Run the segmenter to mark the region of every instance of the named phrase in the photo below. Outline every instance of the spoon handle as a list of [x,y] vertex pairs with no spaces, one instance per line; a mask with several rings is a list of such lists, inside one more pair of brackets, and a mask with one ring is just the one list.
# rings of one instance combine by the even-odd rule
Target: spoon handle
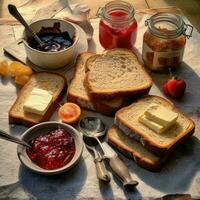
[[8,7],[9,13],[14,17],[28,30],[33,36],[41,46],[44,45],[44,44],[36,34],[35,32],[34,34],[34,32],[26,22],[19,12],[18,11],[15,5],[9,4]]
[[94,156],[94,161],[96,168],[97,177],[101,180],[105,182],[110,182],[110,178],[111,179],[107,169],[106,169],[103,157],[101,155],[95,148],[96,147],[92,147],[86,144],[86,147],[93,152]]
[[138,184],[139,183],[135,180],[133,180],[131,176],[127,167],[118,156],[110,158],[109,159],[109,164],[111,168],[114,173],[122,182],[124,187],[126,187],[137,186]]
[[123,161],[119,158],[117,153],[105,142],[101,144],[103,152],[104,152],[104,157],[107,158],[111,169],[114,175],[122,182],[124,187],[130,187],[134,186],[135,187],[138,183],[137,181],[132,179],[131,175],[128,168]]
[[104,181],[105,182],[110,182],[110,178],[111,179],[107,169],[106,169],[105,165],[104,160],[99,154],[99,152],[97,158],[95,158],[94,162],[95,160],[95,162],[97,174],[97,176],[99,179]]
[[0,138],[13,142],[19,144],[23,145],[27,147],[31,147],[29,144],[24,141],[17,138],[11,135],[10,135],[2,130],[0,130]]

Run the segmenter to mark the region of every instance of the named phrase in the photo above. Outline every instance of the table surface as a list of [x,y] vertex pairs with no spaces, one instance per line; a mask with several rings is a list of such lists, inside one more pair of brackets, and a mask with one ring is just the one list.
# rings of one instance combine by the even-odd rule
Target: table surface
[[[183,12],[184,14],[196,28],[199,32],[200,30],[200,1],[198,0],[189,0],[191,1],[185,0],[136,0],[125,0],[132,3],[136,9],[155,8],[159,8],[163,7],[174,6],[180,8]],[[38,3],[39,6],[41,6],[41,0],[1,0],[0,3],[0,17],[9,17],[9,15],[7,11],[7,4],[10,3],[15,3],[17,6],[30,5],[30,2],[35,5]],[[94,15],[95,14],[98,7],[101,6],[107,2],[109,1],[107,0],[80,0],[78,1],[84,2],[90,7],[92,11],[92,15]],[[57,1],[58,0],[49,0],[47,1],[42,1],[46,4]],[[66,0],[64,1],[60,0],[61,3],[66,2],[68,1]],[[69,0],[73,2],[78,0]]]
[[[177,107],[187,114],[195,121],[196,125],[195,135],[182,146],[179,151],[176,151],[168,163],[160,173],[153,173],[139,167],[132,161],[122,156],[122,158],[129,168],[133,177],[140,182],[136,190],[132,191],[125,191],[119,182],[114,178],[110,184],[106,185],[98,182],[96,177],[94,164],[92,158],[86,149],[84,149],[82,159],[77,166],[69,172],[55,177],[47,177],[38,175],[33,173],[21,166],[16,154],[16,145],[2,140],[0,140],[0,199],[62,199],[132,199],[151,199],[155,197],[159,197],[169,193],[190,193],[195,197],[200,199],[200,161],[199,157],[200,153],[200,133],[199,129],[200,123],[199,118],[200,114],[200,105],[199,101],[200,97],[200,61],[199,63],[200,52],[195,50],[200,47],[200,35],[196,29],[193,31],[193,37],[188,41],[183,64],[180,70],[176,71],[176,75],[187,80],[187,90],[182,101],[173,101]],[[8,126],[8,110],[15,100],[18,90],[13,82],[7,78],[1,78],[0,87],[0,127],[11,134],[19,137],[26,129],[24,126]],[[23,11],[29,21],[40,19],[42,17],[51,17],[62,16],[63,8],[66,4],[66,1],[52,1],[44,4],[45,0],[40,0],[24,5],[26,9],[19,7]],[[0,46],[3,47],[15,41],[21,34],[22,27],[9,17],[1,20],[0,33]],[[144,25],[144,21],[148,14],[158,11],[157,9],[143,10],[137,11],[136,17],[139,22],[138,37],[136,44],[139,54],[141,53],[142,43],[141,37],[145,29]],[[151,73],[154,83],[150,93],[162,96],[161,86],[167,79],[169,75],[163,74],[155,74]],[[91,21],[95,29],[94,38],[89,45],[89,50],[99,52],[103,50],[96,41],[98,41],[98,19],[92,19]],[[113,122],[113,118],[97,115],[101,118],[110,126]],[[0,59],[10,59],[3,54],[3,50],[1,47],[0,52]],[[179,9],[170,8],[171,11],[181,14]],[[92,112],[84,111],[82,115],[92,115]]]

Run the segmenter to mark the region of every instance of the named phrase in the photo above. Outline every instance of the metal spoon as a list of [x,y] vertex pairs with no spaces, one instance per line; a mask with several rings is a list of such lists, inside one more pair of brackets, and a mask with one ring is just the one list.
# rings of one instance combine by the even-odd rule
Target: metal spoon
[[103,151],[103,147],[99,139],[100,138],[101,138],[105,135],[106,131],[106,127],[104,123],[103,123],[101,119],[94,117],[84,117],[79,123],[79,127],[82,132],[83,133],[85,137],[89,137],[91,140],[92,138],[94,143],[94,139],[97,141]]
[[9,13],[19,21],[25,28],[25,29],[29,31],[29,32],[38,43],[40,46],[44,46],[46,44],[40,40],[40,39],[36,34],[30,27],[18,11],[15,5],[9,4],[8,7]]
[[10,135],[2,130],[0,130],[0,138],[7,140],[14,143],[20,144],[26,147],[31,148],[31,145],[30,145],[26,142],[22,140],[20,140],[20,139],[15,137],[11,135]]
[[111,179],[107,169],[106,168],[104,163],[104,159],[101,155],[96,149],[95,147],[96,145],[89,140],[88,139],[87,137],[83,137],[85,144],[86,148],[93,152],[94,157],[94,161],[96,166],[97,177],[101,180],[105,182],[110,182],[110,178]]
[[80,130],[84,135],[86,137],[90,138],[94,140],[95,139],[99,144],[101,148],[104,153],[104,157],[106,157],[109,161],[109,163],[110,167],[116,176],[122,182],[124,187],[127,187],[134,186],[138,185],[138,182],[132,179],[132,178],[127,167],[121,160],[115,152],[108,144],[103,146],[99,139],[99,137],[101,137],[105,135],[106,131],[106,127],[102,120],[98,118],[94,117],[85,117],[79,122],[79,126]]

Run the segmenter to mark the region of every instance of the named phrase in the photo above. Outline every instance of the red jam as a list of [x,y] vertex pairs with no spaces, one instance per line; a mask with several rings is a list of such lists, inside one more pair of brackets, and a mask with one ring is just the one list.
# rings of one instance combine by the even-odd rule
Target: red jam
[[[137,34],[137,24],[136,20],[134,20],[128,23],[123,23],[117,24],[107,23],[105,20],[101,19],[99,27],[99,39],[102,46],[106,49],[119,48],[123,48],[132,49],[133,46],[136,40]],[[108,14],[115,17],[122,17],[126,15],[127,15],[127,13],[122,11],[114,11]]]
[[62,128],[57,128],[46,134],[35,138],[35,139],[31,140],[30,145],[31,143],[32,148],[29,148],[26,150],[28,155],[31,160],[39,166],[44,169],[51,170],[60,168],[64,166],[69,163],[72,159],[75,153],[75,144],[74,139],[72,135]]

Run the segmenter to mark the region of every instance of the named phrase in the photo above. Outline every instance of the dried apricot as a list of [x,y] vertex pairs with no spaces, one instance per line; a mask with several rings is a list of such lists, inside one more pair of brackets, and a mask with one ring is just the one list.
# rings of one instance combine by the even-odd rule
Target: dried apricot
[[30,76],[26,75],[19,75],[21,76],[16,76],[15,79],[15,83],[19,85],[23,85],[22,86],[26,84],[30,78]]
[[9,66],[9,73],[12,77],[16,76],[16,74],[23,66],[23,64],[17,61],[13,61]]
[[5,76],[9,75],[8,74],[8,62],[5,60],[4,60],[0,62],[0,75]]
[[9,74],[12,76],[16,76],[27,75],[31,75],[33,73],[31,68],[28,66],[21,63],[17,61],[14,61],[10,64],[9,69]]
[[22,75],[30,75],[28,76],[32,75],[33,71],[32,70],[29,66],[25,65],[17,72],[16,73],[17,76]]

